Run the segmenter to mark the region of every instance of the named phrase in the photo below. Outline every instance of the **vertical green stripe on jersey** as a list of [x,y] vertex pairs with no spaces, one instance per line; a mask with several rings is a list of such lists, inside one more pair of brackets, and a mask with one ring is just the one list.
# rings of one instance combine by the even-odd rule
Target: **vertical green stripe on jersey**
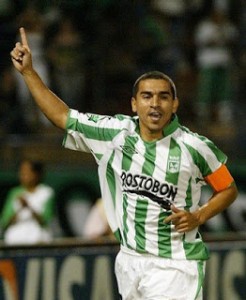
[[190,243],[185,241],[185,234],[184,237],[183,244],[186,256],[186,259],[191,260],[207,260],[209,257],[209,253],[207,248],[203,242],[201,238],[197,238],[197,241],[195,242]]
[[127,195],[125,194],[123,194],[123,244],[129,246],[127,247],[132,248],[128,245],[127,240],[127,234],[129,230],[127,223],[127,210],[128,202]]
[[147,175],[152,176],[152,175],[154,171],[155,166],[156,152],[156,143],[149,143],[145,142],[145,153],[144,157],[145,159],[144,163],[142,167],[142,173]]
[[107,182],[111,195],[112,198],[114,202],[114,208],[115,206],[116,189],[115,176],[114,172],[112,168],[112,162],[114,158],[114,154],[116,154],[113,152],[108,162],[106,172],[106,176]]
[[206,161],[200,153],[195,149],[191,146],[185,143],[185,145],[190,153],[195,164],[196,164],[200,171],[203,176],[205,177],[210,174],[212,173],[212,171]]
[[185,210],[189,211],[191,206],[192,206],[192,190],[191,183],[191,179],[190,177],[188,184],[188,186],[186,192],[186,196],[185,200],[186,204],[184,208]]
[[126,137],[124,145],[122,151],[123,149],[123,153],[122,166],[122,170],[128,171],[130,169],[132,161],[132,157],[135,153],[135,146],[138,140],[138,138],[136,137]]
[[114,232],[113,233],[117,241],[120,243],[122,242],[122,237],[119,229],[118,229]]
[[161,211],[160,216],[159,214],[158,229],[158,247],[159,251],[158,256],[171,258],[172,253],[171,252],[171,226],[170,224],[166,224],[163,222],[166,217],[170,215],[170,212]]
[[[140,198],[138,198],[135,210],[135,232],[136,250],[140,252],[144,252],[145,250],[146,243],[145,224],[147,215],[148,201],[144,199]],[[155,164],[154,164],[156,156],[156,143],[144,143],[145,145],[145,156],[144,154],[145,159],[144,163],[142,167],[142,173],[147,175],[152,176],[152,175],[154,171]]]
[[147,213],[148,206],[148,202],[147,200],[138,198],[137,201],[135,213],[135,232],[136,250],[139,252],[144,252],[145,250],[146,241],[145,234],[145,224]]
[[166,172],[166,176],[165,180],[175,185],[178,183],[178,180],[180,168],[181,155],[181,151],[180,147],[172,137],[170,144],[168,156]]
[[197,291],[196,294],[195,298],[196,300],[199,295],[201,290],[201,288],[202,288],[205,276],[204,273],[204,266],[205,262],[203,261],[199,261],[197,262],[198,274],[199,274],[198,281]]

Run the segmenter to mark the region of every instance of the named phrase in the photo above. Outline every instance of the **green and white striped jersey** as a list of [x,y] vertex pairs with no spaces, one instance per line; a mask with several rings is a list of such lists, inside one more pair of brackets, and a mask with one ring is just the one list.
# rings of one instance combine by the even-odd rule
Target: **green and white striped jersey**
[[177,116],[173,118],[172,122],[164,129],[164,138],[153,142],[146,142],[141,139],[139,132],[138,117],[133,117],[121,115],[111,116],[104,116],[92,114],[83,114],[70,109],[66,135],[62,144],[67,148],[80,151],[92,152],[99,166],[99,177],[102,195],[109,224],[123,246],[141,253],[147,253],[167,258],[204,260],[208,258],[208,252],[197,229],[186,233],[178,233],[171,224],[164,224],[163,220],[170,214],[169,203],[173,203],[177,208],[194,211],[198,209],[201,192],[201,188],[205,183],[204,178],[218,169],[228,158],[208,139],[192,132],[179,124]]

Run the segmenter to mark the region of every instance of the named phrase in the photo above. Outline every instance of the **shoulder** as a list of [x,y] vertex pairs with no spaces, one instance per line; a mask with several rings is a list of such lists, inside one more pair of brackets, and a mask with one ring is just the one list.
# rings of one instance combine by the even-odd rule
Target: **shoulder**
[[50,196],[54,195],[54,189],[50,186],[49,185],[44,183],[40,183],[37,187],[36,191]]
[[179,131],[179,137],[177,138],[180,142],[190,154],[192,156],[193,160],[196,164],[201,164],[206,165],[207,163],[210,165],[211,169],[215,169],[217,167],[222,163],[226,163],[227,157],[216,145],[213,141],[206,137],[197,133],[193,132],[184,126],[180,126]]
[[69,128],[81,125],[81,126],[85,125],[93,127],[115,128],[130,127],[135,126],[136,122],[136,118],[126,115],[121,114],[117,114],[113,116],[107,115],[103,115],[92,113],[82,113],[76,110],[71,109],[69,115],[68,121],[67,128]]
[[15,197],[21,194],[25,191],[25,188],[20,185],[16,186],[15,186],[11,188],[8,192],[7,196],[11,197]]
[[179,133],[178,135],[180,139],[182,142],[195,148],[206,147],[213,144],[214,146],[214,143],[208,138],[204,136],[199,134],[200,133],[195,132],[184,126],[180,125],[179,128]]

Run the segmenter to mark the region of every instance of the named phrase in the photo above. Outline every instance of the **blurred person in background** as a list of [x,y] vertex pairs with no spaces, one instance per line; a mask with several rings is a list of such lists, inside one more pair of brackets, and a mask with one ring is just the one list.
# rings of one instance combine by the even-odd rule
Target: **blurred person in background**
[[85,222],[83,229],[83,237],[88,240],[94,240],[102,237],[113,238],[114,238],[114,236],[109,226],[104,207],[102,198],[98,198],[95,203],[90,210]]
[[48,38],[47,55],[51,68],[51,77],[54,88],[59,96],[64,99],[68,99],[68,104],[79,109],[85,109],[86,103],[83,103],[83,101],[85,90],[85,53],[83,37],[82,33],[79,29],[73,16],[63,14],[65,15],[52,27],[52,32]]
[[3,237],[4,243],[8,245],[33,244],[37,243],[48,242],[52,240],[52,231],[49,225],[54,215],[54,198],[55,194],[53,188],[43,183],[42,183],[44,172],[44,167],[42,162],[28,159],[23,159],[20,164],[18,175],[20,184],[9,191],[5,200],[1,215],[0,222],[3,233]]
[[0,74],[0,93],[1,97],[0,114],[0,134],[5,137],[7,134],[20,133],[25,133],[26,129],[25,119],[23,117],[23,111],[22,113],[23,106],[21,106],[18,100],[16,84],[15,77],[13,73],[12,66],[7,65],[3,69]]
[[224,10],[214,7],[208,17],[202,19],[198,24],[194,34],[194,38],[197,51],[196,53],[198,73],[197,98],[198,96],[196,111],[198,122],[205,126],[210,124],[213,122],[224,125],[233,125],[233,102],[236,89],[235,88],[236,83],[233,76],[233,72],[235,65],[235,58],[233,55],[233,48],[237,42],[238,34],[237,27],[232,23]]

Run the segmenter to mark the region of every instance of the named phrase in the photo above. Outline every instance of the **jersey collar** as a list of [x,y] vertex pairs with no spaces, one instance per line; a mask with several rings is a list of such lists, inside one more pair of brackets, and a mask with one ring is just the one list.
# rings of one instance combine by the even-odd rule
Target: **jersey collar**
[[[179,123],[178,116],[175,114],[173,114],[170,122],[163,130],[163,136],[165,137],[173,133],[179,127]],[[135,121],[136,127],[135,129],[138,134],[140,134],[139,125],[139,118],[140,117],[137,116],[133,117],[134,121]]]
[[171,121],[163,130],[164,137],[169,135],[173,133],[179,126],[179,122],[178,117],[176,114],[173,114]]

